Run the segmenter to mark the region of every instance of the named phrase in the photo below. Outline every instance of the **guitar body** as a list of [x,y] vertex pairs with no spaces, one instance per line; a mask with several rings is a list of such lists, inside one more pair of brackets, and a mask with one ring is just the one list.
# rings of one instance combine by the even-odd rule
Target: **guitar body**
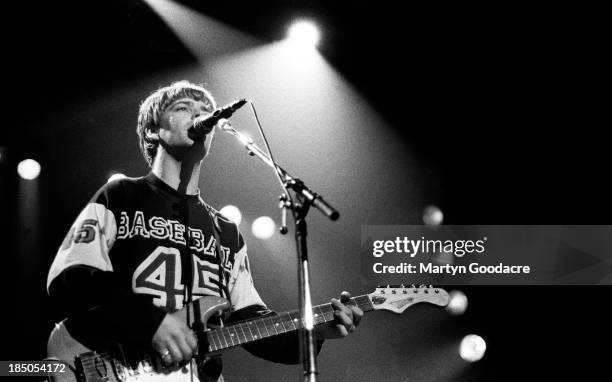
[[[51,380],[55,382],[133,382],[137,381],[168,382],[191,382],[191,369],[194,369],[194,381],[211,380],[206,377],[198,379],[194,361],[185,366],[167,368],[155,354],[144,354],[139,362],[125,359],[121,345],[113,342],[101,343],[91,347],[86,346],[71,335],[63,321],[55,325],[50,335],[47,346],[47,359],[61,360],[71,367],[64,372],[52,374]],[[191,303],[200,305],[202,321],[206,325],[210,318],[228,309],[230,305],[226,299],[212,296],[205,296]],[[186,319],[187,311],[186,307],[181,310]],[[193,319],[193,306],[190,310]]]

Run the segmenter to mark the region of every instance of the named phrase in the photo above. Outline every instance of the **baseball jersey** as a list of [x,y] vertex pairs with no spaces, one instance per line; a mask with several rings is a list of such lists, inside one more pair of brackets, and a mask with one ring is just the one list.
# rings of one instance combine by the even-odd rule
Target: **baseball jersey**
[[[47,282],[48,291],[72,318],[67,325],[74,337],[81,340],[93,335],[135,345],[147,346],[166,313],[180,309],[185,305],[186,285],[192,284],[192,300],[207,295],[229,298],[232,314],[227,322],[232,322],[275,313],[267,308],[255,288],[251,276],[246,246],[237,226],[208,205],[197,195],[182,195],[151,173],[144,177],[123,179],[108,183],[99,190],[80,213],[60,247],[50,269]],[[299,338],[295,332],[243,346],[253,355],[276,362],[299,363]],[[317,354],[320,350],[323,341],[318,341]]]
[[168,313],[183,308],[185,301],[185,288],[188,278],[187,271],[191,268],[193,277],[192,295],[194,300],[205,295],[221,296],[230,299],[233,311],[252,305],[265,306],[253,285],[245,243],[236,225],[209,206],[197,195],[182,195],[151,173],[144,177],[133,179],[123,179],[109,183],[102,187],[80,213],[63,242],[52,264],[47,281],[47,288],[63,272],[74,267],[89,267],[104,272],[112,272],[114,282],[130,289],[134,293],[148,296],[152,304]]

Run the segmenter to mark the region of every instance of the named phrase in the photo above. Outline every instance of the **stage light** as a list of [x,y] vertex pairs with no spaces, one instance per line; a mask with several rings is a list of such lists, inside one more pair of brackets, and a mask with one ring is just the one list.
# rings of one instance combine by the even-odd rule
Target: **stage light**
[[289,29],[288,33],[287,40],[297,45],[304,47],[316,47],[319,41],[320,37],[320,33],[318,29],[315,24],[309,21],[305,20],[294,22]]
[[121,173],[117,173],[113,174],[108,178],[107,183],[109,183],[116,180],[123,179],[127,178],[127,176]]
[[463,314],[466,310],[468,305],[468,300],[466,295],[462,292],[458,290],[454,290],[449,293],[450,297],[450,301],[446,308],[449,313],[453,315],[459,315]]
[[220,211],[221,214],[226,217],[232,221],[237,225],[239,225],[240,224],[242,219],[242,215],[238,207],[237,207],[233,205],[225,205]]
[[262,216],[254,220],[252,226],[252,232],[254,236],[260,239],[269,239],[274,233],[276,228],[275,223],[271,218],[266,216]]
[[432,205],[425,208],[423,215],[423,221],[426,225],[431,226],[437,226],[443,223],[442,222],[444,217],[442,211],[437,207]]
[[466,335],[461,342],[459,353],[462,359],[469,362],[474,362],[479,360],[483,357],[486,350],[486,343],[483,338],[479,336],[474,334]]
[[17,171],[21,178],[29,180],[35,179],[40,174],[41,168],[40,164],[36,161],[32,159],[25,159],[18,164]]

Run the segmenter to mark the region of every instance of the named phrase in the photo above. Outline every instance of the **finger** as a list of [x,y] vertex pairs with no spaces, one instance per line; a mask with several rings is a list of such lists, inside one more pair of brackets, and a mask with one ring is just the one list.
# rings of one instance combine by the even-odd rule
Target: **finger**
[[342,317],[342,323],[348,332],[349,333],[350,333],[354,332],[356,327],[353,321],[352,317],[350,317],[343,313],[341,313]]
[[192,351],[191,347],[188,343],[187,339],[187,335],[186,335],[182,333],[173,338],[175,339],[175,340],[179,350],[181,353],[181,358],[178,362],[190,360],[192,357]]
[[353,314],[352,316],[353,320],[353,324],[356,326],[358,326],[362,318],[364,313],[360,308],[353,306],[351,306],[351,310]]
[[154,342],[152,346],[155,351],[160,355],[160,358],[166,352],[167,348],[160,342]]
[[172,356],[170,351],[167,347],[163,347],[163,346],[158,349],[155,350],[159,353],[159,355],[164,364],[167,364],[165,365],[172,363]]
[[349,292],[348,291],[344,291],[341,293],[340,300],[343,304],[347,304],[350,300],[351,296]]
[[192,351],[192,353],[195,353],[197,351],[198,345],[198,340],[196,334],[191,330],[189,330],[187,335],[186,338],[188,344]]
[[352,325],[353,327],[353,323],[352,319],[343,312],[337,311],[335,311],[334,314],[336,323],[345,326],[348,330]]
[[339,301],[338,299],[332,298],[331,301],[332,307],[334,307],[334,310],[337,311],[341,311],[348,315],[352,315],[352,311],[346,306]]
[[340,309],[341,309],[342,305],[338,299],[334,298],[333,297],[330,301],[332,306],[335,310]]
[[334,312],[340,312],[344,313],[352,323],[353,319],[353,311],[339,301],[338,299],[332,298],[332,305],[334,308]]
[[182,354],[179,348],[175,342],[171,340],[166,345],[167,348],[170,352],[170,357],[164,357],[163,360],[166,364],[167,365],[169,365],[173,363],[179,363],[182,359]]
[[337,329],[342,337],[345,337],[349,335],[348,331],[346,327],[342,325],[336,325]]

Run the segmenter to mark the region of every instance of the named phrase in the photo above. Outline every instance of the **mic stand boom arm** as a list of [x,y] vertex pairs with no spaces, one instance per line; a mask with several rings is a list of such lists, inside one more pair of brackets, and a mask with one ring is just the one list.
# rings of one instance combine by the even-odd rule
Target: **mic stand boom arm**
[[280,166],[274,163],[266,153],[253,143],[253,141],[234,129],[227,121],[223,121],[220,125],[222,130],[236,137],[244,146],[250,155],[258,157],[263,162],[276,171],[278,171],[287,188],[293,189],[297,195],[301,195],[307,201],[320,211],[331,220],[337,220],[339,217],[339,212],[330,205],[319,195],[311,190],[300,180],[292,176]]
[[307,247],[306,237],[307,233],[306,216],[311,205],[316,207],[326,216],[332,220],[337,220],[340,214],[319,195],[311,190],[300,180],[293,177],[281,167],[274,163],[272,159],[249,139],[234,129],[228,121],[219,124],[221,129],[237,138],[244,146],[250,155],[258,157],[263,162],[274,169],[279,175],[286,188],[291,189],[296,193],[298,202],[293,205],[289,204],[288,208],[292,208],[295,225],[295,235],[297,247],[300,314],[302,325],[300,332],[300,349],[304,371],[303,380],[307,382],[315,382],[317,373],[314,328],[315,321],[312,308]]

